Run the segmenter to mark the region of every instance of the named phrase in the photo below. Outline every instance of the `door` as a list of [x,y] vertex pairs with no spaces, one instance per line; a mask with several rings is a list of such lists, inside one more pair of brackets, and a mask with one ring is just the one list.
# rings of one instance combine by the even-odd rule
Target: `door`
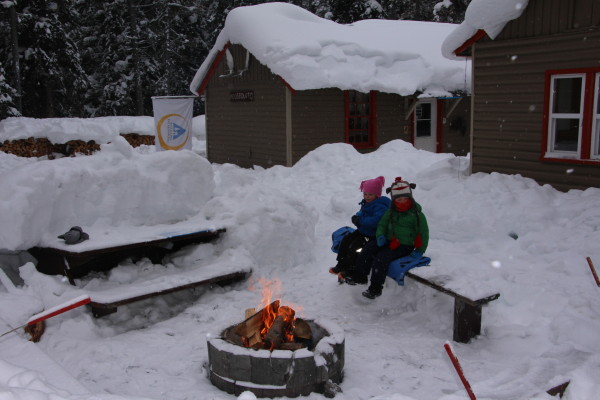
[[414,124],[413,128],[414,136],[414,148],[435,152],[437,151],[437,114],[436,99],[423,99],[418,102],[414,112]]

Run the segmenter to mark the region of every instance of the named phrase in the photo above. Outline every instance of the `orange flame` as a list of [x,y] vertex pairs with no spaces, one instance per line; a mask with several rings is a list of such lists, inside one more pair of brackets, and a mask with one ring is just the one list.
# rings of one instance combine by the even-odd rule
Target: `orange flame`
[[[294,334],[295,310],[288,306],[280,306],[281,282],[279,279],[270,280],[263,278],[258,278],[258,282],[262,287],[262,296],[259,307],[263,310],[262,317],[263,327],[260,332],[261,338],[263,338],[268,333],[277,317],[281,316],[284,320],[286,328],[284,334],[285,341],[290,342],[294,342]],[[275,301],[271,301],[273,297],[279,298]]]

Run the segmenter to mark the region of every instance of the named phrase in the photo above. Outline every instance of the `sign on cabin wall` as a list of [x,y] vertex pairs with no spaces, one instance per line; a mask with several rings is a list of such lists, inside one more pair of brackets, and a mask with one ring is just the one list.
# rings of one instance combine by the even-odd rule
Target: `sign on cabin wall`
[[254,91],[252,90],[241,90],[239,91],[231,91],[230,94],[230,101],[233,102],[249,102],[254,101]]

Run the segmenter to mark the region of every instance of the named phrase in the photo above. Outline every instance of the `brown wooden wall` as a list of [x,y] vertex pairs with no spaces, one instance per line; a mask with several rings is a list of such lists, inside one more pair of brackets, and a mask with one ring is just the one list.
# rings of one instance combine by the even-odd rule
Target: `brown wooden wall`
[[600,25],[600,0],[529,0],[528,5],[521,17],[508,23],[496,40],[516,39],[541,36],[580,30]]
[[[246,50],[238,45],[232,45],[228,48],[233,60],[233,70],[229,70],[227,58],[223,57],[212,75],[205,91],[206,103],[207,158],[214,163],[233,163],[241,167],[287,165],[286,152],[286,102],[291,101],[292,165],[309,152],[324,144],[344,142],[344,92],[339,89],[329,89],[290,91],[285,82],[251,56],[248,69],[244,71],[246,64]],[[376,103],[377,121],[377,147],[397,138],[410,142],[412,137],[412,119],[405,116],[414,98],[385,93],[377,93]],[[449,129],[443,136],[443,150],[464,156],[470,149],[464,143],[464,136],[457,130]],[[231,92],[251,91],[254,96],[253,101],[231,101]],[[454,112],[453,117],[459,115],[470,102],[465,100]],[[363,149],[362,152],[369,152],[375,149]]]
[[[209,161],[217,163],[233,163],[242,167],[282,165],[286,165],[285,106],[285,93],[287,89],[281,80],[251,55],[248,70],[240,74],[241,70],[245,68],[246,50],[238,45],[228,47],[234,59],[234,72],[229,71],[225,57],[221,61],[211,78],[206,90],[206,111],[207,157]],[[242,91],[251,90],[254,94],[254,101],[236,102],[231,101],[231,91]]]
[[444,109],[443,114],[443,134],[441,146],[441,151],[445,153],[452,153],[457,156],[466,156],[470,151],[470,135],[471,97],[464,97],[459,100],[457,105],[453,107],[456,99],[446,99],[442,100]]
[[[560,190],[575,188],[600,187],[600,166],[546,161],[541,161],[542,150],[545,70],[598,67],[600,58],[600,32],[597,25],[600,14],[600,1],[544,0],[530,0],[528,7],[520,18],[508,23],[501,35],[494,40],[484,40],[474,45],[474,76],[473,143],[472,172],[497,172],[509,174],[520,174],[534,179],[542,184],[548,183]],[[584,3],[589,7],[586,20],[596,24],[595,28],[572,29],[564,20],[578,14],[580,22],[585,13],[579,11]],[[572,8],[570,14],[565,11],[563,2]]]
[[324,144],[344,142],[344,98],[343,91],[336,89],[322,89],[320,90],[313,90],[297,91],[291,96],[292,108],[292,162],[295,163],[309,152]]
[[412,120],[409,116],[408,120],[405,117],[407,108],[408,109],[413,97],[402,97],[396,94],[382,93],[377,93],[376,105],[377,109],[377,145],[382,145],[390,141],[397,139],[401,139],[411,143],[412,132],[411,128]]

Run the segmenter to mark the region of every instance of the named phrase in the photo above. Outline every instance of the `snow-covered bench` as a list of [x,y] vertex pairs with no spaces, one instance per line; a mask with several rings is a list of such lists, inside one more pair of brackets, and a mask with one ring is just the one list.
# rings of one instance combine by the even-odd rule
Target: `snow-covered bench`
[[190,268],[180,273],[170,274],[149,279],[139,283],[135,283],[102,290],[92,290],[86,289],[86,293],[90,296],[91,302],[89,303],[94,317],[99,317],[116,312],[118,307],[124,305],[153,297],[202,286],[227,285],[246,279],[252,272],[251,268],[242,266],[205,265],[198,268]]
[[454,297],[454,317],[453,340],[457,342],[466,343],[472,338],[480,334],[481,330],[482,306],[500,297],[498,291],[475,278],[471,278],[462,271],[454,271],[451,275],[448,268],[433,265],[422,267],[414,268],[407,272],[406,276],[417,282],[428,286],[450,296]]
[[[454,313],[453,340],[459,342],[466,343],[472,338],[480,334],[481,330],[482,306],[500,297],[498,291],[486,284],[484,278],[480,277],[481,269],[474,269],[464,265],[457,267],[444,267],[428,265],[431,259],[426,256],[417,261],[406,257],[391,262],[388,271],[388,277],[394,279],[398,284],[403,285],[405,276],[441,292],[454,297]],[[332,252],[337,253],[343,237],[355,229],[350,227],[342,227],[332,233]]]
[[[61,239],[28,250],[38,261],[36,268],[40,272],[53,275],[65,275],[72,285],[76,285],[75,279],[83,277],[92,271],[106,271],[115,267],[121,262],[129,258],[133,260],[147,258],[154,264],[161,264],[165,255],[172,253],[188,245],[211,242],[226,232],[226,228],[194,230],[188,225],[170,225],[167,232],[164,227],[149,227],[134,229],[118,234],[113,233],[105,235],[100,231],[89,230],[90,239],[74,245],[65,244]],[[224,285],[233,283],[247,278],[251,272],[250,266],[230,265],[218,265],[189,266],[176,272],[154,277],[141,282],[116,286],[116,287],[95,290],[85,289],[91,300],[89,304],[94,315],[98,317],[115,312],[119,306],[161,295],[201,286]]]
[[69,245],[58,239],[53,243],[28,250],[38,260],[37,269],[41,272],[53,275],[65,275],[71,284],[75,285],[75,279],[83,276],[94,270],[102,271],[111,269],[121,261],[130,257],[136,259],[147,257],[154,263],[160,263],[165,255],[180,249],[186,245],[209,242],[220,237],[226,230],[222,228],[218,229],[194,230],[190,231],[178,230],[171,230],[167,232],[156,232],[148,231],[117,236],[111,233],[105,237],[99,232],[89,232],[90,240],[73,245]]

